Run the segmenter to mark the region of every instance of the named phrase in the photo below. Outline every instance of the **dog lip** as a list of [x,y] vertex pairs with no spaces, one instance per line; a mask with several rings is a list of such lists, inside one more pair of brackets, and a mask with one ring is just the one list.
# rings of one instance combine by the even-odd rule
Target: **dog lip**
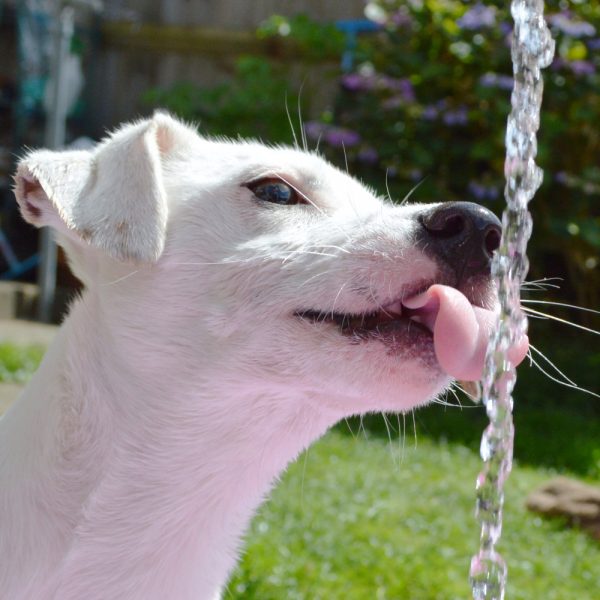
[[[303,309],[295,311],[294,316],[318,324],[336,325],[339,333],[356,341],[378,340],[398,352],[403,347],[420,347],[425,354],[433,353],[434,339],[435,316],[419,308],[409,308],[404,303],[404,299],[411,305],[412,299],[424,293],[437,283],[431,282],[421,283],[403,289],[401,294],[394,299],[360,313],[342,313],[329,310]],[[476,285],[470,294],[458,288],[454,288],[467,299],[473,308],[490,309],[480,304],[485,302],[485,293]],[[477,300],[472,296],[477,296]]]
[[432,336],[432,331],[421,321],[417,310],[413,310],[403,306],[401,300],[396,300],[381,307],[376,307],[372,310],[360,313],[343,313],[332,311],[323,311],[311,309],[295,311],[294,316],[315,323],[328,323],[337,325],[343,335],[356,337],[362,339],[372,336],[381,338],[407,328],[407,324],[418,332]]
[[[336,323],[344,334],[355,334],[364,335],[369,332],[376,333],[376,329],[394,321],[409,322],[420,325],[418,317],[410,318],[416,312],[403,306],[402,302],[404,298],[409,298],[424,292],[436,282],[432,281],[418,283],[404,288],[401,293],[390,300],[374,306],[370,309],[356,313],[350,312],[345,313],[324,309],[305,308],[294,311],[293,316],[316,323]],[[426,327],[422,326],[423,331],[430,333]]]

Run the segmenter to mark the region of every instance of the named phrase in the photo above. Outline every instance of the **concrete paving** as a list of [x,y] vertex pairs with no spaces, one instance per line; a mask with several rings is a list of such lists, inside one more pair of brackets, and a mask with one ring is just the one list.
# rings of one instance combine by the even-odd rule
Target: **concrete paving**
[[0,343],[5,342],[10,342],[16,345],[39,345],[48,346],[56,334],[58,326],[54,325],[45,324],[37,322],[18,319],[0,319]]

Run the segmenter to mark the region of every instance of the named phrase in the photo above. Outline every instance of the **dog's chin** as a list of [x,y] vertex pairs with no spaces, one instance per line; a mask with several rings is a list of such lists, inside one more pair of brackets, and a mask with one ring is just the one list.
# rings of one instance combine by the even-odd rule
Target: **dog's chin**
[[300,321],[300,336],[311,351],[303,353],[314,358],[307,365],[310,369],[310,380],[317,383],[319,402],[333,408],[339,417],[376,411],[405,412],[429,402],[449,385],[452,378],[443,371],[436,358],[432,334],[426,327],[407,318],[390,319],[376,324],[372,322],[353,326],[346,323],[342,326],[334,320],[321,320],[313,322],[305,316],[296,316]]

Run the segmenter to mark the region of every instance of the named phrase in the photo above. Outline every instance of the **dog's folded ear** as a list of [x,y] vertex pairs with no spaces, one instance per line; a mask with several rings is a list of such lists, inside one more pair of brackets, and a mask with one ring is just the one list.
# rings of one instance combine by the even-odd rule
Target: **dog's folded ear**
[[159,113],[149,120],[125,126],[100,144],[92,152],[80,151],[34,151],[20,161],[15,179],[15,194],[25,220],[37,226],[51,226],[63,234],[101,250],[118,260],[141,263],[152,262],[158,259],[164,248],[168,210],[161,162],[164,157],[187,143],[193,134],[189,129],[165,114]]

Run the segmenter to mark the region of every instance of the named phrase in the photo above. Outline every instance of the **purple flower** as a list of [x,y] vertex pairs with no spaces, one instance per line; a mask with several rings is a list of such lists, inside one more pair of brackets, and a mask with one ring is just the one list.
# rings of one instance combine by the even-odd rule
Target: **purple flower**
[[500,194],[498,187],[494,186],[488,186],[487,191],[487,195],[490,200],[497,200]]
[[408,13],[405,6],[403,9],[398,10],[389,17],[390,22],[394,25],[399,28],[404,28],[402,27],[411,28],[414,22],[412,17]]
[[406,102],[412,103],[416,101],[416,97],[414,89],[412,84],[409,79],[400,79],[398,82],[401,94]]
[[424,107],[420,117],[428,121],[432,121],[436,119],[439,115],[439,111],[437,107],[433,105],[428,105]]
[[496,200],[499,196],[499,191],[498,187],[494,186],[487,186],[476,181],[470,181],[467,187],[468,191],[475,199],[480,200]]
[[574,61],[568,62],[566,66],[577,76],[582,76],[593,75],[596,71],[596,67],[592,62],[583,60],[578,60]]
[[361,141],[361,137],[359,133],[355,131],[347,129],[331,127],[324,133],[324,141],[331,146],[336,147],[349,147],[356,146]]
[[561,69],[569,69],[575,76],[588,76],[596,73],[596,68],[593,62],[581,60],[569,61],[561,58],[556,58],[550,67],[555,71],[559,71]]
[[468,185],[468,192],[478,200],[482,200],[485,196],[485,187],[477,182],[471,181]]
[[378,153],[372,146],[366,146],[361,149],[357,154],[357,158],[360,162],[371,165],[378,163],[379,157]]
[[600,38],[593,38],[595,39],[588,40],[587,43],[587,47],[591,50],[595,51],[596,50],[600,50]]
[[458,26],[464,29],[471,30],[477,30],[486,27],[493,27],[496,22],[496,7],[488,7],[479,2],[478,2],[461,17],[457,22]]
[[594,36],[596,32],[595,26],[585,21],[575,21],[570,18],[570,14],[566,12],[561,12],[547,17],[548,22],[558,30],[573,38],[590,37]]
[[396,92],[395,94],[383,102],[383,107],[390,109],[396,108],[407,103],[414,103],[416,99],[415,91],[409,79],[400,79],[384,76],[380,79],[380,84],[383,88]]
[[341,76],[341,83],[344,88],[350,91],[362,91],[371,90],[374,86],[374,78],[370,76],[365,76],[358,73],[351,73]]
[[413,102],[416,100],[413,86],[409,79],[403,78],[396,78],[384,75],[379,78],[379,87],[396,92],[399,92],[407,102]]
[[512,90],[513,86],[513,78],[510,76],[502,75],[492,72],[488,72],[479,78],[479,82],[481,86],[490,88],[492,87],[501,89]]
[[387,110],[392,110],[400,107],[404,105],[405,101],[403,97],[398,95],[396,95],[386,99],[382,102],[382,107]]
[[468,115],[467,111],[465,107],[460,107],[454,110],[449,110],[443,114],[443,120],[446,125],[453,126],[460,125],[464,125],[468,123]]

